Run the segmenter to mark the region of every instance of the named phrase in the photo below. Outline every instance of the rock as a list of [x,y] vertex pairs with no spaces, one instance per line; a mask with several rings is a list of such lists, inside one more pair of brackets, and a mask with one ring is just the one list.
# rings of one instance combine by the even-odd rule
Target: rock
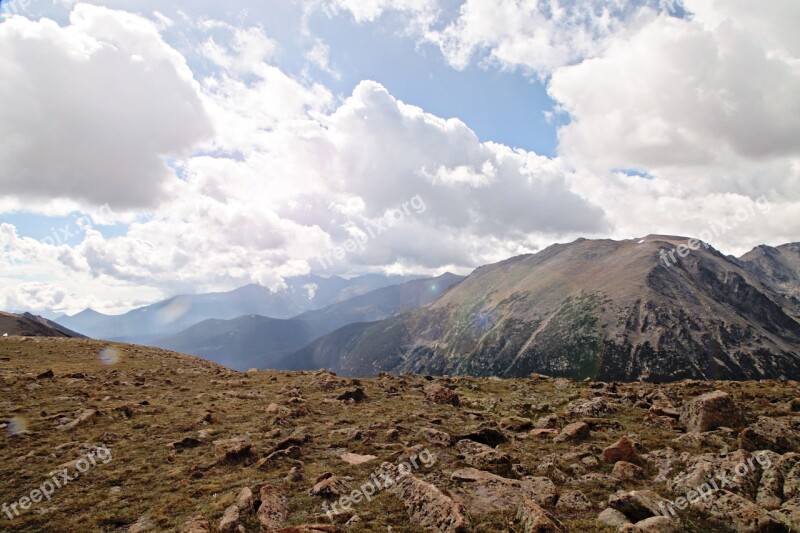
[[773,418],[761,416],[753,426],[743,429],[739,436],[739,443],[741,448],[750,451],[762,450],[767,449],[781,454],[800,450],[800,437],[796,431],[787,424],[782,421]]
[[360,403],[366,400],[366,395],[363,388],[357,386],[356,388],[348,390],[344,392],[337,396],[337,400],[344,401],[351,401],[355,403]]
[[530,431],[529,434],[531,437],[545,439],[553,439],[559,434],[559,430],[555,429],[538,428]]
[[207,520],[201,515],[199,515],[188,519],[183,525],[182,529],[182,533],[210,533],[211,531],[210,526]]
[[249,487],[243,487],[240,491],[236,499],[235,505],[242,511],[248,512],[253,509],[254,501],[253,493]]
[[456,447],[462,456],[467,464],[481,470],[485,470],[500,475],[510,475],[512,467],[512,461],[509,455],[496,450],[490,446],[466,439],[462,439],[456,443]]
[[282,490],[275,486],[266,484],[262,486],[260,490],[260,495],[261,503],[256,514],[259,522],[264,528],[271,529],[279,528],[286,520],[288,516],[288,509],[286,505],[286,497]]
[[346,463],[352,465],[358,465],[366,463],[373,460],[377,459],[377,456],[371,455],[363,455],[352,453],[347,452],[340,454],[339,458]]
[[308,524],[304,525],[294,526],[269,531],[269,533],[336,533],[340,530],[336,526],[323,524]]
[[425,394],[426,400],[436,404],[459,406],[460,402],[459,396],[454,392],[448,388],[438,383],[434,383],[425,388]]
[[723,391],[714,391],[702,395],[686,403],[681,411],[680,419],[686,426],[689,432],[706,432],[722,426],[736,428],[743,426],[743,418],[739,408],[735,405],[731,396]]
[[562,426],[562,420],[558,415],[553,414],[538,418],[536,421],[534,427],[540,429],[560,429]]
[[676,420],[680,418],[680,412],[672,407],[663,407],[658,405],[654,405],[649,409],[649,413],[650,413],[656,416],[663,417],[667,417],[672,418]]
[[609,527],[616,528],[625,524],[629,524],[632,522],[621,512],[611,508],[607,508],[599,514],[597,518],[598,522]]
[[86,409],[81,412],[75,419],[67,423],[57,426],[56,429],[64,431],[67,430],[72,429],[85,422],[94,418],[99,414],[97,410],[93,409]]
[[709,498],[697,500],[694,507],[708,516],[709,520],[724,528],[733,528],[736,532],[751,533],[782,533],[787,531],[786,526],[763,509],[739,495],[723,489],[716,492]]
[[762,472],[755,501],[761,507],[768,510],[775,510],[780,508],[783,502],[784,496],[784,477],[790,470],[792,465],[797,462],[797,454],[787,454],[788,461],[784,461],[782,456],[774,452],[767,450],[763,450],[754,454],[761,464]]
[[634,525],[627,525],[617,531],[627,531],[639,533],[682,533],[684,529],[678,520],[668,518],[664,516],[654,516],[638,522]]
[[176,449],[181,449],[194,448],[203,444],[203,441],[193,437],[185,437],[179,441],[176,441],[167,445]]
[[575,418],[587,417],[592,418],[601,418],[612,413],[616,410],[607,400],[601,397],[598,397],[587,400],[579,400],[571,404],[567,408],[566,413],[568,417]]
[[309,491],[309,495],[313,496],[317,496],[330,499],[334,499],[350,492],[350,488],[347,483],[339,479],[331,473],[325,473],[318,477],[314,486]]
[[522,498],[529,498],[542,505],[552,506],[556,503],[558,496],[557,489],[551,480],[546,477],[528,477],[522,480],[509,479],[484,471],[471,468],[458,469],[451,475],[451,479],[460,483],[459,489],[463,492],[465,503],[473,515],[487,514],[492,512],[514,510]]
[[448,447],[452,445],[454,438],[449,433],[433,428],[421,428],[418,433],[424,439],[438,447]]
[[560,533],[564,531],[556,521],[545,512],[535,501],[525,498],[518,507],[517,515],[517,519],[521,524],[525,533]]
[[529,430],[533,427],[533,423],[530,419],[526,418],[518,417],[509,417],[501,419],[500,426],[504,429],[515,432],[521,432]]
[[667,500],[650,490],[636,490],[628,492],[612,495],[609,500],[609,507],[623,513],[627,518],[633,522],[638,522],[647,518],[660,515],[661,511],[659,507],[660,502],[666,504]]
[[726,489],[741,495],[748,499],[755,500],[758,488],[758,482],[761,475],[761,467],[758,461],[748,452],[744,450],[738,450],[726,456],[718,456],[714,454],[703,454],[692,457],[686,462],[685,469],[674,476],[668,483],[668,488],[675,493],[684,494],[706,485],[705,490],[711,491],[715,485],[721,489]]
[[590,436],[590,432],[589,425],[584,422],[576,422],[566,426],[553,440],[555,442],[563,442],[567,441],[572,442],[588,439]]
[[293,466],[288,473],[284,478],[284,481],[295,483],[299,482],[303,480],[303,476],[300,470],[297,466]]
[[641,464],[641,459],[635,449],[633,444],[627,436],[623,436],[615,443],[603,449],[601,456],[602,462],[609,464],[613,464],[619,461],[623,461],[635,464]]
[[240,509],[235,503],[226,508],[218,526],[219,533],[232,533],[237,532],[240,524]]
[[398,476],[397,467],[392,467],[391,472],[397,483],[390,491],[404,503],[412,523],[444,533],[465,533],[470,531],[470,524],[464,507],[459,503],[433,485],[417,478],[412,474]]
[[222,460],[239,460],[245,458],[250,455],[252,446],[252,444],[248,438],[244,437],[236,437],[236,438],[216,440],[213,443],[215,450],[215,455]]
[[643,477],[643,471],[641,467],[632,463],[625,461],[617,461],[615,464],[611,474],[612,477],[619,480],[633,480]]
[[592,503],[581,491],[573,491],[561,495],[558,500],[555,509],[560,512],[575,513],[582,513],[590,511],[593,507]]
[[781,507],[772,513],[774,517],[782,522],[789,528],[790,532],[800,531],[800,498],[795,498],[784,503]]
[[493,447],[500,445],[509,441],[508,437],[493,423],[485,423],[480,425],[477,429],[459,437],[456,440],[468,439],[477,442]]

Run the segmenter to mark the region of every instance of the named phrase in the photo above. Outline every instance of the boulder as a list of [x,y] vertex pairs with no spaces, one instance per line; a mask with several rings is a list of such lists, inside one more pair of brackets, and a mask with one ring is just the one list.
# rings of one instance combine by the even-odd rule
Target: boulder
[[635,464],[641,464],[641,459],[635,448],[633,443],[627,436],[623,436],[615,443],[603,449],[601,456],[602,462],[609,464],[613,464],[619,461],[623,461]]
[[480,470],[484,470],[501,475],[510,475],[513,463],[510,456],[491,447],[468,439],[462,439],[456,443],[456,447],[466,463]]
[[722,528],[733,528],[736,532],[749,533],[784,533],[788,530],[785,525],[756,504],[742,497],[727,490],[723,489],[713,494],[710,498],[697,500],[693,507],[708,516],[708,519]]
[[573,442],[588,439],[590,436],[590,430],[589,425],[584,422],[576,422],[566,426],[553,440],[555,442]]
[[260,490],[260,495],[261,503],[257,511],[256,515],[260,524],[267,529],[276,529],[286,522],[288,515],[288,509],[286,503],[286,496],[281,488],[268,484],[262,486]]
[[491,512],[514,510],[522,498],[529,498],[542,505],[551,506],[555,504],[558,497],[557,489],[551,480],[546,477],[527,477],[521,480],[510,479],[472,468],[458,469],[451,475],[451,479],[459,483],[459,492],[463,494],[464,501],[471,513],[478,515],[487,514]]
[[762,416],[753,425],[742,430],[739,436],[739,443],[741,448],[750,451],[763,450],[767,449],[781,454],[800,450],[800,434],[789,425],[781,420]]
[[686,403],[681,410],[680,420],[684,423],[689,432],[703,432],[710,431],[719,427],[740,428],[744,422],[741,412],[730,395],[722,391],[714,391],[702,395]]
[[398,476],[397,467],[391,467],[390,471],[397,483],[389,490],[404,503],[411,522],[425,528],[430,528],[443,533],[465,533],[470,531],[470,525],[464,506],[437,488],[437,487],[410,474]]
[[425,396],[427,401],[437,404],[459,406],[460,402],[459,396],[450,389],[439,383],[435,383],[425,387]]
[[560,533],[564,531],[558,522],[541,508],[535,501],[526,498],[520,503],[517,513],[517,520],[521,523],[524,533]]

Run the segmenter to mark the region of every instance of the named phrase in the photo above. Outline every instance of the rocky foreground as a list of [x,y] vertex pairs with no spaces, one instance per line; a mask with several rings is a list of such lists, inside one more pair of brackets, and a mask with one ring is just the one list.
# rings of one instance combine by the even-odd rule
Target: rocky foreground
[[0,339],[0,476],[0,531],[120,531],[255,532],[440,531],[513,532],[602,531],[800,531],[800,385],[796,381],[720,382],[686,381],[668,384],[579,382],[536,375],[514,380],[383,375],[373,379],[344,379],[327,372],[235,372],[198,359],[157,349],[77,339],[7,337]]

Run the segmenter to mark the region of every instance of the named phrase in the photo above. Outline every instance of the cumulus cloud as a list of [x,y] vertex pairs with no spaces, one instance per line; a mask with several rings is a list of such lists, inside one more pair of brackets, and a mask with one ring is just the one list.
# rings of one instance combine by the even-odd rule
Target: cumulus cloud
[[163,184],[171,175],[164,158],[183,155],[212,131],[191,72],[183,57],[162,40],[154,23],[135,15],[80,3],[71,12],[69,25],[63,27],[45,18],[35,22],[20,16],[9,17],[0,26],[0,67],[4,73],[0,82],[0,167],[0,192],[23,199],[62,198],[99,205],[108,203],[115,207],[153,206],[160,200]]

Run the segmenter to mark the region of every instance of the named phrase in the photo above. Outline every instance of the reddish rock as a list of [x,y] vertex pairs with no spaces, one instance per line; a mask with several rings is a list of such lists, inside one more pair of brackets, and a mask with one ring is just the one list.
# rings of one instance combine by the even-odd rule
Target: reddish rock
[[433,485],[417,478],[412,473],[400,477],[395,466],[393,473],[397,483],[391,492],[399,498],[404,504],[412,522],[417,525],[444,533],[465,533],[470,531],[470,525],[464,507]]
[[524,533],[561,533],[565,531],[556,520],[543,510],[535,501],[525,498],[518,507],[517,516],[517,520],[521,523]]
[[186,521],[181,529],[182,533],[210,533],[211,530],[208,521],[201,515],[199,515],[194,517],[190,518]]
[[590,426],[584,422],[575,422],[564,427],[562,431],[554,438],[554,442],[563,442],[567,441],[572,442],[588,439],[590,436]]
[[288,516],[288,509],[286,505],[286,497],[281,489],[272,485],[263,485],[260,490],[260,495],[261,503],[257,512],[257,517],[261,525],[268,529],[275,529],[280,527],[286,520]]
[[608,464],[613,464],[619,461],[623,461],[635,464],[641,464],[641,459],[635,449],[633,444],[627,436],[623,436],[615,443],[602,450],[601,457],[602,461]]
[[437,404],[447,404],[455,406],[460,406],[460,401],[459,396],[454,392],[448,388],[438,383],[434,383],[425,388],[425,396],[428,401]]

